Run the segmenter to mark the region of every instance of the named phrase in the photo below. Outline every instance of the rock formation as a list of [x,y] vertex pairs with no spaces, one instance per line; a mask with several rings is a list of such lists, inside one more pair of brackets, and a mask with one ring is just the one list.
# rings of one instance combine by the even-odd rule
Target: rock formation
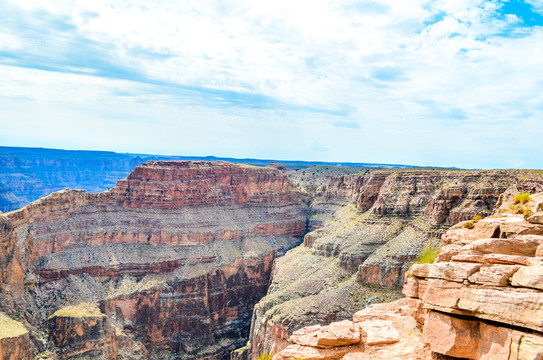
[[[523,219],[523,215],[512,214],[518,205],[510,206],[512,201],[506,199],[492,216],[467,227],[462,223],[454,226],[444,234],[441,252],[434,263],[415,264],[410,268],[403,291],[407,297],[388,304],[375,304],[355,313],[352,319],[332,323],[326,326],[310,326],[294,331],[273,359],[277,360],[306,359],[407,359],[420,360],[442,358],[459,359],[530,360],[543,358],[543,314],[541,310],[543,299],[543,227],[539,222],[542,211]],[[522,206],[536,209],[533,205],[543,198],[543,194],[533,195],[532,202]]]
[[[62,190],[0,218],[1,309],[25,323],[35,340],[35,351],[39,350],[44,323],[49,323],[49,344],[60,354],[68,354],[75,349],[86,357],[98,352],[108,358],[117,358],[119,337],[114,330],[115,326],[148,349],[150,357],[177,356],[185,358],[219,359],[228,357],[228,352],[246,341],[253,306],[266,292],[274,258],[300,242],[306,228],[306,208],[302,195],[280,171],[274,169],[241,166],[220,162],[150,162],[138,167],[115,187],[103,193],[93,194],[79,190]],[[102,314],[92,319],[74,317],[50,316],[65,306],[76,305],[82,302],[98,305]],[[81,328],[93,330],[92,340],[72,336]]]
[[58,349],[58,357],[68,359],[94,359],[98,358],[111,359],[146,359],[147,352],[145,348],[126,335],[120,328],[112,325],[111,320],[94,305],[82,303],[75,306],[68,306],[59,310],[48,318],[48,331],[50,344]]
[[29,335],[29,331],[25,328],[23,324],[12,319],[4,313],[0,311],[0,359],[7,360],[27,360],[32,359],[31,347]]
[[471,219],[476,215],[485,216],[492,214],[497,203],[502,203],[514,193],[543,191],[543,179],[537,171],[374,171],[368,174],[339,176],[331,179],[324,185],[311,188],[313,196],[311,204],[313,223],[316,229],[306,235],[303,244],[277,260],[268,294],[256,305],[252,320],[251,337],[247,347],[239,351],[236,356],[243,352],[243,358],[255,359],[262,353],[277,353],[288,344],[288,339],[298,328],[309,325],[325,325],[337,320],[349,319],[356,310],[377,302],[390,301],[399,297],[398,290],[410,265],[418,258],[425,244],[439,245],[439,239],[447,227],[459,221]]

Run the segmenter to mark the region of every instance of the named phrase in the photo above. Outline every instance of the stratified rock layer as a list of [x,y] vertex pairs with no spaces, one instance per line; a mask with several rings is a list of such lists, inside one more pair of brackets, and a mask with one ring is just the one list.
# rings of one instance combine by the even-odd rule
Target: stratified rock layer
[[[393,300],[404,281],[404,276],[410,266],[419,256],[425,244],[438,245],[440,237],[448,226],[458,222],[492,214],[496,205],[505,204],[515,195],[526,191],[533,192],[543,189],[543,179],[539,171],[379,171],[357,175],[346,175],[330,179],[326,185],[307,187],[313,196],[311,204],[312,216],[311,224],[318,227],[305,236],[303,245],[278,260],[268,294],[255,308],[249,349],[243,353],[254,360],[261,354],[278,352],[288,345],[288,337],[303,326],[328,324],[333,321],[348,319],[354,311],[373,303]],[[503,282],[503,274],[515,270],[511,267],[481,271],[479,275],[481,281]],[[502,228],[505,234],[521,231],[528,232],[511,225]],[[461,270],[440,269],[450,276],[461,276]],[[422,292],[427,284],[410,285],[415,293]],[[490,238],[497,227],[488,228]],[[474,269],[462,269],[466,274]]]
[[[531,360],[543,358],[543,314],[541,307],[543,300],[543,258],[539,250],[543,245],[543,230],[519,216],[507,214],[496,215],[491,218],[484,219],[476,223],[472,230],[459,225],[452,227],[443,237],[444,246],[441,253],[434,263],[415,264],[411,267],[403,291],[408,297],[388,304],[375,304],[355,313],[352,321],[334,322],[327,326],[309,326],[295,331],[272,359],[277,360],[312,359],[330,360],[373,359],[407,359],[428,360],[432,359]],[[483,237],[491,225],[511,229],[512,222],[517,232],[508,231],[504,237],[489,238]]]
[[[306,209],[302,195],[281,172],[275,169],[242,166],[221,162],[185,162],[149,162],[137,168],[114,188],[103,193],[93,194],[76,190],[66,190],[54,193],[0,219],[0,253],[2,289],[10,287],[10,291],[3,291],[0,306],[10,314],[25,311],[27,324],[38,333],[43,322],[61,306],[87,302],[98,304],[110,322],[145,344],[151,357],[177,356],[184,358],[227,358],[229,352],[246,341],[253,305],[264,295],[267,288],[274,258],[300,242],[306,227]],[[56,329],[72,326],[70,321],[57,318],[50,324]],[[62,351],[66,343],[55,338],[54,344]],[[105,349],[100,353],[109,358],[115,352]]]
[[113,326],[110,320],[106,315],[101,313],[95,305],[82,303],[75,306],[69,306],[61,309],[53,314],[48,320],[48,328],[49,340],[52,346],[58,349],[58,358],[63,359],[83,360],[90,359],[144,359],[147,354],[146,350],[141,345],[137,344],[121,330]]
[[[466,229],[460,224],[451,228],[443,237],[444,246],[434,264],[413,265],[403,291],[407,296],[421,300],[429,313],[424,326],[424,342],[428,343],[432,351],[444,355],[469,359],[534,359],[543,358],[543,313],[540,308],[543,301],[543,289],[541,285],[543,258],[536,252],[543,242],[543,228],[525,221],[522,217],[508,214],[497,215],[477,222],[473,229]],[[505,232],[493,231],[495,238],[487,238],[488,229],[493,227],[509,230]]]

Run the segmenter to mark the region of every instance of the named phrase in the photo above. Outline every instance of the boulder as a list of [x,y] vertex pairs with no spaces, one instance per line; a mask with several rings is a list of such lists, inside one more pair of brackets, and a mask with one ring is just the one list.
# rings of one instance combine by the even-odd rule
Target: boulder
[[482,239],[472,242],[468,247],[470,250],[484,254],[500,254],[511,255],[534,256],[538,246],[543,243],[543,236],[537,235],[522,235],[514,238],[502,239]]
[[512,286],[531,288],[543,290],[543,266],[529,266],[525,267],[522,267],[512,276],[511,281]]
[[423,334],[423,340],[430,345],[432,351],[445,355],[468,359],[477,359],[477,351],[479,339],[479,322],[454,318],[431,310],[424,327]]
[[484,265],[480,267],[479,271],[470,276],[468,280],[472,283],[477,284],[493,286],[508,286],[510,277],[522,266],[516,265]]
[[467,279],[474,273],[479,270],[482,265],[477,263],[447,262],[441,262],[432,264],[428,277],[433,278],[441,279],[458,282],[462,282]]
[[293,343],[304,346],[311,346],[321,348],[328,348],[356,344],[360,342],[360,333],[358,327],[352,321],[344,320],[345,321],[335,322],[327,326],[312,326],[303,328],[294,332],[292,336],[288,340]]
[[411,266],[409,273],[409,275],[417,277],[425,278],[428,277],[432,264],[427,263],[423,264],[418,264],[416,263]]
[[540,212],[537,212],[533,215],[528,218],[527,221],[533,224],[538,224],[543,225],[543,212],[539,211]]
[[348,346],[340,347],[329,349],[325,349],[308,346],[304,346],[296,344],[292,344],[275,355],[271,360],[292,360],[296,359],[315,360],[331,360],[340,359],[347,353],[353,349]]
[[399,341],[399,335],[394,325],[391,321],[385,320],[367,320],[359,323],[361,334],[363,340],[366,345],[370,345],[387,344],[394,343]]

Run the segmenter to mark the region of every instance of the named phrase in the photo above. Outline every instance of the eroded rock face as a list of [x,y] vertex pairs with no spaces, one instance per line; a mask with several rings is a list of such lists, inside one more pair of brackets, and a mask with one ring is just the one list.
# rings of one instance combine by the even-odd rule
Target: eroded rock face
[[[543,314],[540,307],[543,302],[543,289],[540,285],[543,261],[536,251],[543,241],[543,233],[537,225],[525,221],[521,215],[501,214],[479,221],[471,231],[459,226],[453,226],[443,237],[446,244],[440,251],[448,256],[439,256],[434,264],[414,267],[403,290],[406,295],[423,301],[424,307],[430,310],[424,325],[424,340],[434,352],[449,356],[471,359],[534,359],[543,357]],[[477,239],[481,236],[487,236],[490,225],[496,228],[510,230],[495,232],[496,238]],[[424,284],[424,291],[414,290]]]
[[[33,314],[26,317],[30,326],[39,331],[41,325],[53,312],[66,305],[88,302],[99,305],[110,321],[148,347],[150,356],[169,356],[173,352],[184,358],[220,359],[228,357],[230,351],[245,343],[253,306],[267,289],[274,259],[301,241],[306,228],[306,208],[302,195],[281,172],[275,169],[240,166],[222,162],[185,162],[149,162],[137,168],[114,188],[102,193],[95,194],[74,190],[64,190],[37,201],[20,210],[6,214],[1,238],[0,260],[3,265],[0,280],[8,279],[20,287],[25,300],[22,304],[11,301],[14,291],[2,292],[3,307],[9,302],[11,311],[20,307]],[[72,325],[57,319],[55,329]]]
[[[355,314],[352,322],[347,320],[333,323],[327,326],[312,326],[297,330],[289,340],[290,344],[274,356],[273,360],[312,359],[332,360],[337,359],[347,360],[362,359],[389,359],[428,360],[432,359],[431,352],[428,346],[421,341],[421,332],[414,318],[416,307],[410,299],[403,299],[387,304],[373,305],[369,308]],[[328,339],[325,344],[321,343],[323,339]]]
[[[355,308],[360,308],[375,302],[389,301],[395,299],[395,289],[404,285],[405,274],[412,263],[418,258],[425,243],[431,239],[435,244],[449,225],[461,221],[492,214],[499,200],[503,204],[520,192],[529,191],[543,182],[541,175],[511,171],[410,171],[377,171],[361,175],[344,175],[330,180],[327,185],[316,189],[311,205],[312,215],[322,225],[305,236],[303,245],[278,261],[267,296],[256,306],[252,326],[249,356],[253,359],[264,353],[278,353],[287,343],[288,337],[301,327],[311,325],[325,325],[337,320],[348,319]],[[520,265],[532,264],[523,255],[481,253],[464,259],[464,268],[440,265],[432,276],[458,279],[473,276],[474,281],[486,284],[503,284]],[[457,249],[469,242],[464,233],[484,232],[486,236],[475,236],[479,239],[493,237],[499,226],[488,222],[480,222],[473,231],[460,227],[463,233],[460,241],[442,251],[440,257],[449,261],[455,256],[463,256]],[[404,289],[415,297],[422,297],[427,290],[430,279],[427,266],[425,276],[407,279]],[[510,234],[533,234],[536,229],[528,223],[513,220],[501,226],[505,238]],[[515,243],[524,253],[536,251],[537,243],[525,237],[522,243]],[[367,285],[384,287],[388,289],[380,293],[368,289]],[[329,283],[339,282],[343,285],[336,287]],[[333,291],[324,291],[325,286],[331,286]],[[530,178],[530,181],[519,181],[520,177]],[[333,213],[326,212],[324,208],[335,209]],[[420,312],[416,319],[421,321],[423,316]]]
[[50,344],[55,348],[60,359],[77,359],[81,360],[92,359],[146,359],[147,352],[144,347],[136,343],[121,330],[112,325],[111,320],[94,305],[90,304],[80,304],[76,306],[71,306],[59,310],[48,319],[48,331]]

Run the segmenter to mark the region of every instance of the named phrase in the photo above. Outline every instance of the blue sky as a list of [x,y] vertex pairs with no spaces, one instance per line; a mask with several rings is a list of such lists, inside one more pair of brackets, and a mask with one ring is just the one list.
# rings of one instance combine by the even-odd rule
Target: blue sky
[[109,150],[120,152],[410,164],[483,168],[543,168],[543,0],[495,1],[468,0],[306,1],[139,1],[86,1],[0,0],[0,145]]

